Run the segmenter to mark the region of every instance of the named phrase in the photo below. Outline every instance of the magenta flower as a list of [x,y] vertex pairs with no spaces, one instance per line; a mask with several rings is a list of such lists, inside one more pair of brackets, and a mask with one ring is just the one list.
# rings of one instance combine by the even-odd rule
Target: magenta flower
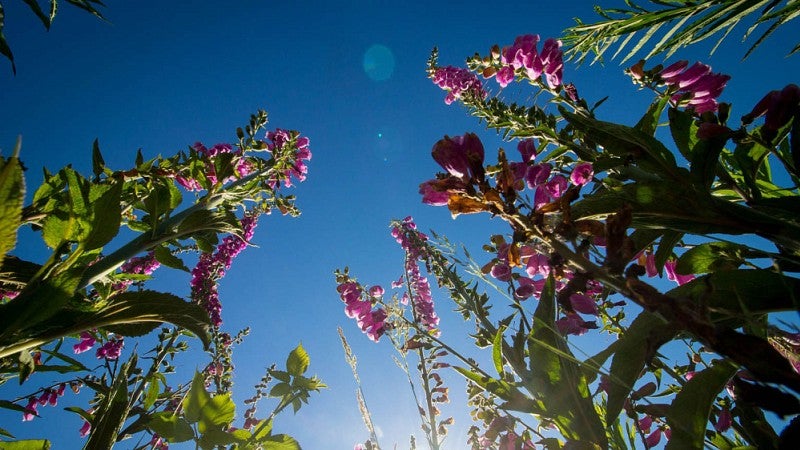
[[596,302],[594,299],[584,294],[576,294],[571,295],[569,299],[571,305],[574,310],[580,313],[592,315],[598,316],[599,312]]
[[437,86],[449,92],[444,101],[448,105],[459,99],[465,94],[481,99],[485,98],[487,94],[483,87],[481,82],[476,75],[467,69],[451,66],[437,68],[433,76],[433,81]]
[[652,417],[646,414],[643,418],[638,420],[638,426],[640,430],[644,433],[648,433],[650,432],[653,421]]
[[79,436],[84,437],[88,436],[91,430],[91,423],[84,421],[80,429],[79,430]]
[[552,169],[551,165],[547,163],[542,163],[530,167],[527,172],[526,177],[527,184],[530,189],[533,189],[546,183],[550,176]]
[[233,259],[247,247],[248,242],[252,239],[257,222],[257,216],[246,216],[240,222],[243,232],[242,237],[235,235],[226,236],[218,246],[213,254],[207,253],[201,254],[197,264],[192,271],[192,279],[190,283],[192,300],[205,308],[208,312],[214,326],[218,327],[222,324],[221,313],[222,306],[219,300],[217,284],[217,280],[223,278],[232,265]]
[[568,184],[566,177],[559,175],[554,175],[545,185],[547,191],[551,198],[556,199],[560,198],[563,194],[567,190]]
[[28,399],[28,403],[25,408],[25,412],[23,414],[22,421],[31,421],[38,415],[37,410],[38,402],[35,397],[31,397]]
[[711,67],[698,62],[687,68],[688,62],[680,61],[662,70],[659,74],[661,81],[668,86],[673,94],[671,98],[673,105],[686,107],[692,110],[697,114],[716,111],[718,107],[717,99],[731,76],[711,73]]
[[720,433],[727,431],[732,425],[732,416],[730,410],[727,408],[722,408],[718,414],[717,420],[715,424],[715,430]]
[[406,253],[404,268],[405,268],[405,277],[408,282],[411,294],[409,299],[414,310],[414,317],[431,334],[438,337],[440,333],[438,328],[439,318],[435,310],[430,285],[427,278],[421,272],[418,261],[427,261],[428,256],[427,251],[421,243],[429,240],[425,234],[418,231],[413,219],[409,216],[392,228],[391,234]]
[[89,350],[93,347],[96,341],[93,335],[87,331],[80,332],[80,337],[81,341],[78,343],[73,345],[73,350],[75,354],[79,354]]
[[678,285],[682,285],[691,281],[696,277],[691,274],[686,275],[682,274],[678,274],[675,270],[677,264],[677,260],[670,260],[664,263],[664,269],[667,274],[667,278],[672,281],[675,281]]
[[[134,257],[124,263],[120,267],[120,272],[129,274],[150,275],[157,269],[160,267],[160,263],[156,260],[154,252],[152,251],[141,257]],[[117,291],[121,291],[126,290],[129,286],[133,284],[133,280],[124,280],[114,284],[113,289]]]
[[496,74],[497,80],[502,89],[507,86],[514,81],[515,75],[513,67],[509,66],[503,66]]
[[657,446],[661,439],[662,430],[659,428],[657,428],[645,438],[645,442],[648,447],[652,447]]
[[529,162],[534,160],[537,154],[536,142],[532,139],[525,139],[518,142],[517,148],[520,153],[522,157],[523,162]]
[[124,339],[120,336],[113,338],[104,344],[97,350],[96,355],[97,358],[100,359],[104,358],[108,360],[116,360],[120,357],[122,349],[124,345]]
[[587,162],[581,162],[576,164],[570,176],[570,180],[574,185],[579,186],[583,186],[587,184],[591,181],[594,174],[592,164]]
[[588,326],[591,322],[587,323],[576,314],[572,313],[565,316],[557,320],[555,324],[560,334],[565,335],[583,335],[589,330]]
[[742,117],[742,123],[748,124],[758,117],[765,116],[764,124],[761,128],[760,133],[765,140],[770,141],[776,136],[779,129],[788,124],[792,117],[796,117],[800,109],[800,87],[794,84],[790,84],[779,91],[775,90],[770,92],[758,102],[751,112]]
[[[266,138],[271,141],[267,145],[267,150],[274,154],[279,151],[289,151],[293,152],[294,161],[292,167],[284,171],[284,187],[292,187],[292,177],[301,182],[305,181],[308,168],[305,162],[311,160],[312,154],[309,148],[310,140],[306,137],[300,136],[298,132],[278,128],[274,131],[270,131],[266,133]],[[271,181],[271,185],[274,189],[278,183],[277,179]]]
[[473,180],[481,180],[484,175],[484,148],[482,143],[476,134],[472,133],[467,133],[463,135],[451,138],[447,136],[435,143],[431,152],[434,160],[451,175],[460,179],[465,182]]
[[372,301],[368,298],[363,298],[363,289],[359,284],[351,280],[347,279],[338,285],[336,290],[340,293],[340,297],[345,304],[345,314],[350,318],[356,319],[358,325],[371,341],[378,342],[380,338],[385,332],[386,328],[385,323],[387,316],[386,312],[381,308],[377,308],[373,310]]
[[645,259],[646,265],[645,263],[646,272],[649,277],[653,277],[658,274],[657,265],[656,267],[655,257],[654,253],[648,251],[645,255]]
[[526,76],[531,80],[538,80],[543,73],[548,85],[552,90],[562,84],[563,70],[563,54],[561,50],[562,42],[551,38],[544,42],[541,54],[537,50],[537,45],[540,39],[538,35],[523,35],[516,38],[512,46],[504,48],[501,54],[501,63],[505,65],[498,72],[498,82],[504,87],[503,83],[508,80],[507,76],[499,77],[500,72],[513,67],[513,70],[524,69]]

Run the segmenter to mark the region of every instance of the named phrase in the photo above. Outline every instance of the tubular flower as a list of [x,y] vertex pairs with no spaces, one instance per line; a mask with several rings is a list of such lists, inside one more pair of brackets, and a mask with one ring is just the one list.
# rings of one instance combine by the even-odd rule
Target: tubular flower
[[587,184],[591,181],[594,174],[592,164],[587,162],[583,162],[576,164],[570,176],[570,180],[574,185],[579,186],[583,186]]
[[541,53],[536,49],[540,39],[539,35],[523,35],[517,37],[512,45],[503,49],[501,55],[501,62],[504,66],[497,72],[497,80],[503,88],[513,80],[513,73],[517,70],[522,70],[531,81],[538,80],[544,74],[548,86],[553,90],[562,84],[563,70],[563,53],[561,49],[562,44],[560,40],[550,38],[545,41]]
[[[160,267],[160,263],[156,260],[154,252],[152,251],[141,257],[134,257],[122,264],[120,271],[127,274],[150,275],[157,269]],[[124,280],[113,285],[113,289],[117,291],[122,291],[128,288],[133,282],[133,280]]]
[[[275,155],[277,150],[293,152],[293,162],[290,168],[284,171],[284,187],[292,187],[291,177],[301,182],[305,181],[308,168],[305,162],[311,160],[312,154],[309,148],[310,141],[308,137],[300,136],[298,132],[278,128],[274,131],[266,132],[266,138],[272,142],[267,143],[267,149]],[[277,180],[272,180],[271,182],[273,189],[277,184]]]
[[[346,277],[337,287],[341,299],[345,304],[345,314],[350,318],[356,319],[358,325],[371,341],[378,342],[380,338],[386,331],[386,322],[387,315],[384,309],[380,307],[373,309],[372,296],[365,296],[361,285]],[[377,294],[379,290],[374,287],[371,291]]]
[[463,135],[451,138],[447,136],[437,142],[434,146],[431,153],[434,160],[451,175],[460,179],[465,182],[469,182],[472,180],[481,180],[484,176],[484,148],[482,143],[476,134],[472,133],[467,133]]
[[779,91],[775,90],[770,92],[758,102],[751,112],[742,117],[742,123],[746,125],[751,123],[757,117],[765,116],[764,124],[760,130],[761,135],[765,140],[770,141],[776,137],[779,129],[788,124],[790,120],[800,114],[800,87],[794,84],[790,84]]
[[22,421],[30,421],[34,419],[38,414],[37,410],[38,402],[35,397],[30,397],[28,400],[28,404],[26,405],[25,410],[23,414]]
[[731,76],[711,72],[711,67],[698,62],[687,68],[688,62],[680,61],[664,69],[659,74],[660,81],[668,86],[672,95],[672,103],[676,106],[683,106],[693,110],[697,114],[716,111],[718,107],[716,99],[722,92]]
[[[252,165],[243,154],[241,149],[233,150],[232,144],[224,143],[220,143],[215,145],[209,149],[201,143],[197,142],[191,147],[196,153],[205,163],[205,173],[202,175],[213,185],[219,183],[226,183],[235,179],[246,176],[252,172]],[[232,162],[234,165],[236,175],[227,178],[223,180],[218,179],[214,162],[220,154],[233,154]],[[189,191],[199,191],[204,189],[198,180],[194,178],[189,174],[182,172],[175,175],[176,181],[183,187]]]
[[451,66],[437,68],[433,76],[433,82],[442,89],[448,91],[445,101],[448,105],[461,98],[465,93],[481,99],[485,98],[487,94],[477,76],[467,69]]
[[78,343],[73,345],[73,350],[75,354],[79,354],[89,350],[93,347],[96,341],[93,335],[87,331],[80,332],[80,337],[81,341]]
[[222,324],[221,313],[222,306],[219,300],[217,284],[217,280],[223,278],[231,266],[233,259],[246,247],[253,236],[257,221],[257,216],[246,216],[240,222],[243,232],[242,237],[235,235],[229,235],[218,245],[214,253],[202,253],[198,262],[192,271],[191,290],[191,299],[205,308],[208,312],[214,326],[218,327]]
[[115,336],[107,342],[100,347],[96,352],[96,357],[100,359],[104,358],[108,360],[116,360],[120,357],[122,349],[124,345],[124,339],[120,336]]
[[665,261],[664,269],[667,274],[667,278],[672,281],[675,281],[678,285],[682,285],[691,281],[696,277],[691,274],[686,275],[677,273],[676,270],[677,261],[673,260]]
[[428,240],[427,236],[417,230],[414,221],[410,216],[395,224],[392,229],[391,234],[406,252],[404,267],[406,279],[410,287],[411,295],[410,299],[414,312],[414,318],[430,333],[438,337],[440,332],[438,328],[439,318],[435,311],[430,285],[427,278],[422,275],[418,261],[427,261],[428,255],[422,243]]

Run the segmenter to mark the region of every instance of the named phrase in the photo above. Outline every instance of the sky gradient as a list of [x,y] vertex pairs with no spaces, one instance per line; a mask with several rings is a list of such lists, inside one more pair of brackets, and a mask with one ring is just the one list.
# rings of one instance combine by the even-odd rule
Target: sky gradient
[[[491,259],[479,249],[490,233],[506,232],[505,225],[486,216],[451,218],[446,210],[421,204],[417,186],[439,170],[429,153],[433,144],[444,136],[479,130],[489,157],[501,145],[511,152],[517,144],[504,142],[493,132],[487,132],[459,106],[443,104],[444,93],[426,78],[425,63],[433,46],[439,46],[441,64],[462,65],[465,58],[477,52],[485,55],[493,44],[510,45],[518,34],[539,33],[543,38],[556,37],[578,17],[593,21],[592,2],[527,2],[517,5],[484,2],[283,2],[251,0],[186,2],[142,1],[107,2],[104,22],[64,4],[49,33],[21,1],[5,1],[5,35],[16,56],[17,75],[12,76],[9,64],[0,60],[0,151],[8,156],[18,135],[22,135],[22,156],[30,189],[40,184],[42,166],[54,171],[69,163],[85,174],[91,171],[91,144],[97,138],[108,166],[119,170],[131,166],[138,148],[147,157],[172,154],[199,140],[208,145],[235,140],[234,130],[259,108],[268,110],[271,127],[296,129],[310,138],[313,155],[307,180],[293,190],[303,215],[296,219],[274,215],[261,218],[254,242],[235,262],[220,288],[226,330],[233,331],[249,326],[253,332],[233,354],[237,365],[235,399],[247,398],[269,364],[284,361],[285,355],[301,341],[311,356],[310,370],[329,385],[296,416],[286,413],[276,421],[275,431],[290,433],[307,449],[348,449],[367,438],[355,400],[355,385],[337,336],[337,326],[342,326],[359,360],[359,371],[385,448],[407,448],[410,432],[424,440],[404,375],[393,365],[389,343],[373,344],[344,316],[332,272],[347,265],[362,283],[387,285],[401,274],[403,253],[389,235],[388,220],[412,215],[422,230],[432,229],[469,246],[475,258]],[[745,47],[737,42],[745,27],[734,32],[712,58],[707,56],[712,43],[698,45],[669,59],[700,60],[733,77],[720,100],[734,103],[733,118],[744,114],[767,92],[797,81],[800,56],[784,57],[799,36],[797,22],[791,22],[742,64]],[[615,60],[604,65],[566,65],[564,75],[590,103],[611,96],[597,112],[600,119],[633,125],[653,97],[635,88]],[[11,424],[20,417],[0,411],[0,424],[24,437],[52,437],[58,449],[78,446],[79,417],[46,407],[45,417],[23,425]],[[444,413],[458,415],[447,448],[462,449],[469,422],[463,413],[463,381],[449,377],[453,403]],[[462,343],[465,328],[444,297],[437,298],[444,334]],[[188,275],[161,268],[155,285],[188,297]],[[15,251],[39,262],[47,255],[43,246],[28,238]],[[530,89],[513,84],[500,95],[531,101]],[[198,362],[186,358],[178,363],[191,372]],[[486,81],[493,93],[500,92],[494,80]],[[66,397],[62,404],[80,404],[77,398]]]

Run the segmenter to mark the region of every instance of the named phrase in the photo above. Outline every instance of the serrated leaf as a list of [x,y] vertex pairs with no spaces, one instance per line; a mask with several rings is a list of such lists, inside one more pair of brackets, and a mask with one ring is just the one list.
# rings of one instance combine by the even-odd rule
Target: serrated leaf
[[194,438],[194,431],[188,421],[184,418],[172,412],[168,412],[164,411],[153,414],[150,418],[146,425],[150,429],[166,440],[171,443],[184,442]]
[[228,392],[227,394],[220,394],[213,397],[209,401],[205,403],[201,409],[198,430],[202,433],[212,429],[219,428],[230,424],[233,420],[235,416],[235,404],[231,398],[231,396]]
[[207,403],[211,401],[211,395],[206,391],[205,384],[205,378],[201,373],[196,372],[193,378],[191,386],[189,391],[184,399],[183,406],[184,415],[190,423],[196,423],[202,418],[202,409]]
[[288,373],[294,376],[300,376],[306,372],[310,363],[310,357],[301,344],[298,345],[289,355],[286,362],[286,368]]
[[122,191],[122,183],[116,182],[109,187],[108,185],[92,185],[89,192],[89,199],[91,203],[91,214],[88,223],[89,230],[88,235],[83,243],[86,250],[90,250],[100,248],[109,242],[118,234],[121,223],[121,204],[120,200]]
[[0,157],[0,267],[6,254],[16,247],[17,231],[21,223],[22,212],[25,190],[23,172],[17,156],[20,144],[18,140],[14,155],[6,160]]
[[666,450],[703,447],[706,428],[709,422],[708,418],[712,407],[718,393],[724,389],[726,382],[737,372],[737,367],[726,361],[717,361],[711,367],[696,373],[682,388],[673,401],[667,416],[667,422],[673,432],[666,446]]
[[292,392],[291,384],[285,383],[278,383],[272,387],[269,393],[269,397],[282,397]]
[[299,444],[293,437],[283,434],[276,434],[260,441],[262,445],[263,450],[302,450]]

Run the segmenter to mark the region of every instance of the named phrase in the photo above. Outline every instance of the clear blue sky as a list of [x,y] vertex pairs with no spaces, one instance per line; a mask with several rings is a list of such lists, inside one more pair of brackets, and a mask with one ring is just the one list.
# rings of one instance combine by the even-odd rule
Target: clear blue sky
[[[275,215],[261,219],[254,241],[259,247],[243,252],[222,284],[223,318],[230,332],[250,325],[252,333],[234,355],[237,364],[236,399],[245,399],[268,365],[279,361],[300,341],[311,354],[311,369],[331,387],[313,398],[297,417],[285,413],[274,428],[294,435],[306,449],[348,449],[367,438],[355,401],[355,387],[335,330],[342,325],[360,361],[361,376],[386,448],[406,448],[410,432],[423,439],[404,375],[393,365],[389,343],[372,344],[343,313],[331,272],[346,265],[363,283],[387,285],[401,274],[402,254],[388,233],[388,220],[413,215],[422,229],[432,228],[472,247],[474,256],[488,260],[478,249],[488,233],[506,231],[502,224],[483,216],[451,219],[446,209],[422,206],[416,187],[439,169],[430,157],[431,146],[445,134],[456,135],[482,128],[459,105],[445,106],[443,93],[425,78],[425,62],[433,45],[440,48],[440,63],[459,65],[476,51],[485,54],[493,44],[509,45],[517,35],[531,33],[554,38],[577,17],[593,21],[592,2],[423,2],[155,1],[151,0],[108,2],[105,23],[64,4],[49,33],[21,1],[5,1],[6,38],[16,55],[17,76],[4,61],[0,62],[0,149],[8,156],[18,135],[23,137],[22,154],[29,186],[41,183],[41,166],[54,170],[70,163],[87,174],[91,167],[91,143],[98,137],[107,165],[121,169],[130,166],[139,147],[146,156],[169,155],[197,141],[209,144],[234,140],[234,132],[258,107],[269,110],[272,127],[293,128],[310,137],[313,156],[307,181],[294,190],[303,214],[298,220]],[[702,60],[733,77],[720,100],[734,102],[734,118],[746,113],[765,92],[797,81],[800,57],[783,58],[800,34],[796,21],[780,31],[743,64],[739,62],[746,48],[737,42],[745,27],[733,33],[714,57],[707,57],[709,43],[679,54],[680,59]],[[604,67],[566,65],[565,75],[590,102],[611,96],[597,115],[606,120],[634,123],[651,97],[633,86],[615,61]],[[0,425],[25,437],[50,436],[59,448],[75,448],[80,419],[53,408],[42,408],[45,418],[21,425],[18,416],[0,412]],[[454,376],[449,383],[454,401],[447,413],[458,415],[448,448],[463,448],[467,423],[460,403],[464,384]],[[160,286],[188,296],[188,276],[162,268],[157,274]],[[437,300],[445,338],[465,330],[445,298]],[[365,62],[365,53],[376,43],[391,51],[393,71],[385,58]],[[44,250],[26,240],[15,252],[41,261]],[[493,132],[483,133],[488,156],[504,143]],[[185,359],[180,363],[189,374],[199,362]],[[525,96],[525,89],[508,88]]]

